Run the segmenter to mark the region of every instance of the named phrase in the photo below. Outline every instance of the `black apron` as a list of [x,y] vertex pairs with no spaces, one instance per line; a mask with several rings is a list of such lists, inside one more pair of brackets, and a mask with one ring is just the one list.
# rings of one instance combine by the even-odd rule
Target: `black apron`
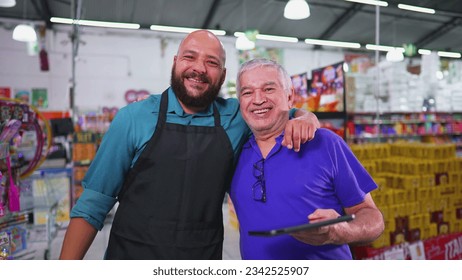
[[223,225],[222,206],[225,193],[230,183],[233,170],[233,151],[229,138],[220,123],[220,116],[214,103],[213,106],[215,127],[180,125],[166,122],[168,99],[167,90],[162,95],[157,125],[155,132],[134,166],[129,172],[119,197],[119,204],[112,226],[105,259],[222,259],[223,234]]

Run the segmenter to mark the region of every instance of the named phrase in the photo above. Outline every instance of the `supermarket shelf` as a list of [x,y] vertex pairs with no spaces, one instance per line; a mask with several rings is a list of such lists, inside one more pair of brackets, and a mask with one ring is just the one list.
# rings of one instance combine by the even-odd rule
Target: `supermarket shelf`
[[374,134],[376,135],[368,134],[357,135],[351,136],[352,135],[346,137],[349,139],[360,139],[367,138],[371,139],[380,138],[418,138],[428,136],[432,136],[436,137],[443,136],[462,136],[462,133],[427,133],[425,134]]

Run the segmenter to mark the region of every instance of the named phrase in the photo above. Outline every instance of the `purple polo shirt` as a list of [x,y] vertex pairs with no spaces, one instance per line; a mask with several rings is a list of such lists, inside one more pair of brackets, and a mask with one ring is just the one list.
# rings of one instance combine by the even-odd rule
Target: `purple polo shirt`
[[348,245],[334,245],[312,246],[298,241],[289,235],[270,237],[249,236],[247,231],[258,230],[266,230],[296,225],[308,222],[307,216],[319,208],[328,209],[335,209],[339,214],[344,214],[343,208],[357,205],[363,201],[365,194],[377,188],[376,184],[351,151],[343,139],[328,129],[317,129],[314,139],[302,145],[299,153],[286,149],[281,145],[282,135],[276,139],[276,144],[264,161],[264,176],[266,183],[266,202],[257,201],[253,198],[252,187],[257,180],[254,174],[254,164],[263,157],[253,136],[244,144],[233,179],[230,194],[238,217],[240,228],[240,247],[242,259],[332,259],[336,260],[345,259],[353,259]]

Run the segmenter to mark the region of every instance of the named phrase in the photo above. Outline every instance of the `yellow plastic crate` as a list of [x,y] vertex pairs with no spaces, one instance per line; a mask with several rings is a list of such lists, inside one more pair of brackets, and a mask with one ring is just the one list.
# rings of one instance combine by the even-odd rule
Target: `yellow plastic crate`
[[415,202],[410,202],[406,203],[406,213],[408,216],[413,215],[420,214],[422,213],[421,208],[421,206],[419,202],[413,201]]
[[426,217],[422,214],[417,214],[415,215],[410,215],[409,218],[409,229],[422,229],[424,224],[424,220]]
[[456,188],[453,186],[439,186],[438,188],[440,197],[450,197],[455,195],[456,193]]
[[396,222],[394,216],[393,218],[389,218],[384,220],[385,230],[388,231],[395,231],[396,229]]
[[435,178],[434,174],[422,174],[420,175],[421,179],[421,187],[434,187],[435,185]]
[[[406,191],[402,190],[394,190],[393,193],[393,199],[394,203],[399,204],[403,204],[407,202]],[[405,211],[403,214],[405,215]]]
[[433,211],[443,211],[449,208],[449,202],[448,198],[442,198],[442,197],[438,199],[434,199],[433,208],[434,206]]
[[383,190],[385,188],[386,184],[386,179],[381,177],[375,177],[373,178],[378,187],[378,190]]
[[421,187],[423,188],[418,188],[416,194],[416,199],[419,201],[424,201],[431,200],[433,197],[433,192],[434,194],[433,188],[427,187]]
[[462,158],[455,158],[457,159],[453,159],[453,170],[457,172],[458,171],[459,173],[462,169]]
[[401,185],[406,189],[413,188],[418,188],[422,186],[422,180],[420,175],[415,175],[417,176],[402,176],[400,177],[401,181]]
[[426,227],[422,228],[421,234],[421,238],[423,239],[427,239],[430,238],[435,237],[438,235],[437,224],[433,223],[432,223]]
[[409,204],[409,202],[415,202],[417,201],[417,197],[416,192],[417,194],[417,189],[408,189],[410,190],[406,190],[406,198]]
[[406,204],[404,203],[401,203],[397,204],[393,204],[389,206],[389,210],[392,217],[405,217],[407,213],[406,212]]
[[421,212],[423,216],[422,223],[422,228],[425,228],[431,225],[431,218],[429,213],[425,213]]
[[450,168],[450,161],[448,160],[435,160],[434,163],[434,170],[432,170],[436,173],[446,172],[451,171]]
[[421,213],[429,213],[433,211],[434,207],[434,201],[430,199],[426,199],[424,200],[418,199],[418,200],[420,204]]
[[449,207],[452,207],[450,208],[455,209],[462,208],[462,198],[454,196],[449,198]]
[[450,229],[451,233],[457,233],[462,232],[462,220],[451,220],[450,223]]
[[371,246],[374,248],[378,248],[387,247],[391,245],[390,242],[390,234],[389,232],[385,232],[381,235],[375,240],[371,243]]
[[393,195],[394,190],[390,189],[386,189],[382,191],[381,192],[381,202],[380,200],[381,205],[390,205],[394,204],[394,200]]

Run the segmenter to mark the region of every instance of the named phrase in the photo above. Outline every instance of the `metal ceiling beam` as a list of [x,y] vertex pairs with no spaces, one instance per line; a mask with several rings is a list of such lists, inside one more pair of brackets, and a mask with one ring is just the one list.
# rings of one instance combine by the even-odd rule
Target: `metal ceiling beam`
[[364,5],[359,4],[355,3],[357,4],[354,4],[349,8],[340,16],[323,32],[319,38],[323,40],[328,39],[337,31],[339,30],[342,25],[343,25],[355,15],[363,6]]
[[[437,1],[426,1],[428,2],[425,6],[425,7],[430,8],[432,8],[436,10],[436,15],[440,16],[451,17],[462,17],[462,13],[455,11],[442,10],[437,7],[440,5],[438,5],[440,1],[436,0]],[[390,5],[386,8],[393,8],[396,10],[402,10],[398,8],[398,4],[402,3],[404,1],[400,0],[387,0]],[[422,2],[426,2],[424,1],[419,1]],[[452,1],[455,2],[457,1]]]
[[211,21],[221,1],[222,0],[214,0],[208,12],[205,20],[203,24],[202,25],[202,29],[208,29]]
[[51,13],[48,2],[47,0],[40,0],[40,5],[37,1],[31,1],[37,13],[41,15],[42,20],[45,22],[47,30],[48,28],[49,30],[52,26],[52,22],[50,21],[51,15]]
[[[409,19],[419,21],[428,21],[428,15],[418,15],[418,13],[408,13],[400,14],[396,12],[403,11],[397,8],[391,7],[386,8],[392,11],[388,11],[385,9],[380,9],[380,15],[388,16],[393,17],[397,19]],[[346,7],[341,5],[321,2],[309,1],[309,6],[317,6],[319,7],[339,10],[346,10]],[[365,8],[359,12],[366,14],[375,15],[376,14],[375,9],[368,7],[368,5],[361,5]],[[438,14],[444,16],[449,16],[449,12],[442,12],[438,11]],[[455,13],[451,13],[451,17],[461,17],[462,14]],[[442,20],[433,18],[432,21],[437,22],[443,22]],[[276,0],[282,2],[287,2],[287,0]],[[360,5],[362,4],[357,4]]]
[[452,19],[436,29],[427,34],[420,39],[413,44],[419,48],[429,44],[438,38],[449,32],[462,24],[462,18],[452,18]]

